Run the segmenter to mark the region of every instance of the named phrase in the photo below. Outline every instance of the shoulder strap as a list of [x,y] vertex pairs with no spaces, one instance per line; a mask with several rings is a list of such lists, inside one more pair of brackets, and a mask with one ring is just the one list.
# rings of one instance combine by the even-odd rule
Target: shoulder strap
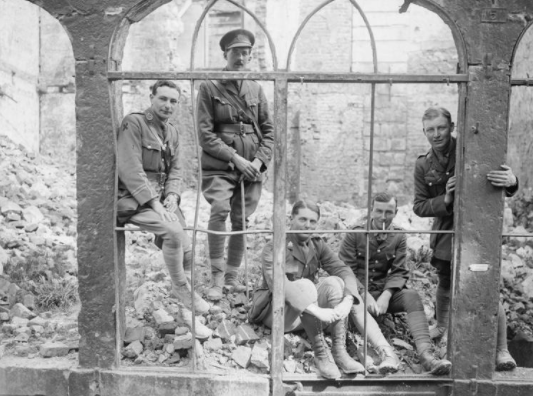
[[228,93],[224,86],[219,83],[218,81],[214,82],[211,80],[207,80],[208,85],[212,85],[237,111],[239,114],[243,113],[248,117],[253,124],[260,141],[262,141],[263,137],[260,129],[256,121],[254,116],[248,108],[243,108],[240,103],[237,102],[233,96]]

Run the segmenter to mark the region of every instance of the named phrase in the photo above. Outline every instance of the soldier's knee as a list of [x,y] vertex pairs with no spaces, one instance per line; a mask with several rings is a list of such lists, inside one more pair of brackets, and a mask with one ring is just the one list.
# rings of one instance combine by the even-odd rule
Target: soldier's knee
[[329,276],[321,281],[323,286],[333,290],[343,292],[344,290],[344,282],[340,277],[334,276]]
[[230,212],[230,206],[228,202],[222,201],[218,201],[214,200],[211,206],[210,222],[211,221],[224,221],[227,219],[228,215]]
[[174,245],[181,246],[184,242],[185,238],[185,234],[179,222],[176,221],[172,222],[165,222],[165,227],[164,225],[165,232],[163,236],[165,240],[170,242]]
[[404,301],[406,312],[423,311],[424,307],[421,300],[419,295],[415,290],[407,289],[408,290],[404,290]]
[[303,298],[308,299],[313,301],[317,301],[318,296],[317,291],[315,284],[311,281],[307,279],[299,279],[291,283],[291,287],[296,289]]

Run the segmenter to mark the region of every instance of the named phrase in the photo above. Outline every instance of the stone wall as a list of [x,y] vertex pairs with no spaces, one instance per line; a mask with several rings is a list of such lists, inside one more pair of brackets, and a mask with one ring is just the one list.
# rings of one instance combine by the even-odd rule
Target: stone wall
[[[311,84],[302,86],[295,84],[292,89],[290,103],[293,113],[299,113],[299,129],[302,147],[300,193],[319,200],[346,201],[362,205],[367,202],[370,150],[371,88],[369,84]],[[457,111],[458,95],[456,86],[419,84],[376,85],[372,190],[386,190],[397,195],[402,205],[412,199],[414,162],[417,156],[427,151],[428,144],[421,130],[421,116],[425,108],[437,105],[447,107],[454,115]],[[395,3],[365,0],[358,2],[364,10],[372,28],[376,42],[379,72],[429,74],[456,73],[457,54],[449,28],[435,14],[413,5],[406,14],[399,14]],[[337,2],[327,6],[312,18],[300,37],[295,62],[295,70],[373,72],[370,39],[362,19],[349,2]],[[301,20],[321,2],[317,0],[301,2]],[[352,38],[352,45],[345,38]]]

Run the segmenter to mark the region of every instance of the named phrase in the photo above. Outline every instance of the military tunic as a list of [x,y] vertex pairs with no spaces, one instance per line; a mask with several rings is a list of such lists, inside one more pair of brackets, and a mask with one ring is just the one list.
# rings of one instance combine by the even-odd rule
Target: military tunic
[[119,177],[117,210],[119,215],[119,220],[125,221],[142,206],[146,205],[150,200],[165,198],[168,194],[173,193],[179,196],[181,184],[181,173],[179,161],[179,140],[178,131],[172,123],[162,124],[150,108],[143,113],[132,113],[125,117],[118,132],[117,145],[117,168]]
[[[381,292],[386,289],[403,289],[409,277],[409,272],[406,266],[406,238],[405,234],[393,233],[387,234],[385,241],[379,241],[376,234],[369,234],[369,261],[368,266],[369,272],[368,276],[369,292]],[[339,258],[354,271],[358,281],[359,287],[363,288],[366,273],[365,269],[366,255],[366,235],[363,233],[347,233],[343,240],[339,252]],[[366,229],[366,220],[352,228],[362,230]],[[393,224],[392,230],[401,230],[403,229]]]
[[[455,175],[456,151],[456,139],[452,137],[449,152],[449,158],[447,166],[444,166],[438,161],[436,153],[431,149],[424,155],[418,157],[415,166],[414,178],[415,194],[413,207],[415,214],[421,217],[435,217],[432,230],[453,230],[453,202],[449,205],[444,204],[444,199],[446,191],[446,184],[451,177]],[[452,257],[452,248],[453,234],[431,234],[430,239],[430,247],[433,251],[433,257],[440,260],[447,261],[451,261]],[[505,189],[506,196],[509,197],[514,195],[518,189],[518,179],[517,185]]]

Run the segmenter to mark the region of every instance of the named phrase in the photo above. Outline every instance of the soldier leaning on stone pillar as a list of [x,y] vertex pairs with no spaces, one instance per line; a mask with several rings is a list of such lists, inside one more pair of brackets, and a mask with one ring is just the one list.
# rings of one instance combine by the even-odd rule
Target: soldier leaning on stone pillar
[[[456,139],[451,135],[454,130],[454,125],[449,111],[444,108],[427,108],[422,118],[423,131],[431,147],[427,153],[418,157],[415,165],[414,180],[415,187],[414,212],[421,217],[435,217],[432,230],[453,230],[453,206],[456,180],[455,167]],[[446,332],[449,322],[450,292],[452,272],[452,248],[453,236],[449,234],[431,234],[430,241],[430,246],[433,251],[431,263],[437,270],[439,281],[436,298],[437,325],[430,329],[431,338],[437,339],[443,337]],[[515,369],[516,365],[507,348],[506,316],[501,302],[499,306],[496,364],[496,370],[500,371]],[[507,197],[513,196],[518,191],[518,180],[508,165],[502,165],[501,169],[488,172],[487,179],[493,186],[504,188]]]
[[[117,160],[119,177],[117,211],[119,224],[130,223],[156,235],[155,243],[162,251],[172,282],[172,293],[188,309],[182,309],[181,315],[186,324],[192,325],[192,315],[189,309],[192,305],[190,280],[192,261],[192,249],[190,240],[183,228],[185,224],[183,216],[179,208],[181,173],[179,166],[179,138],[177,129],[169,120],[177,106],[181,92],[178,86],[171,81],[159,80],[152,87],[150,96],[151,106],[143,112],[134,112],[125,117],[118,132],[117,143]],[[194,292],[194,301],[196,312],[200,314],[207,313],[211,306]],[[196,337],[201,339],[210,337],[211,331],[196,320]]]

